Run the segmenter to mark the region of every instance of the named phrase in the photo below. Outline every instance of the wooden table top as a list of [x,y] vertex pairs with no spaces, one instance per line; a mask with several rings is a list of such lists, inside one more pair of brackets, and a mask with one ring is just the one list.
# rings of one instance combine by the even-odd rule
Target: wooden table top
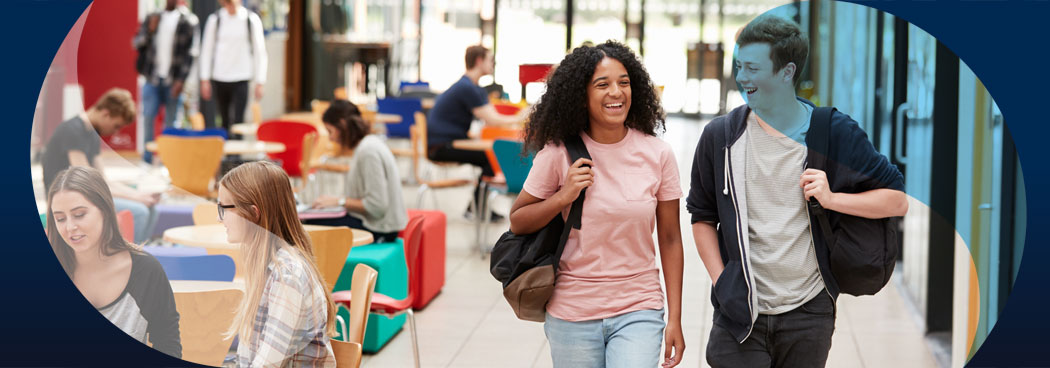
[[484,139],[462,139],[458,140],[453,140],[453,147],[457,149],[476,151],[486,151],[492,148],[494,140]]
[[[227,155],[252,154],[285,152],[286,147],[283,143],[275,142],[252,141],[234,140],[226,140],[224,143],[224,153]],[[148,151],[156,153],[158,148],[156,141],[145,144]]]
[[[176,227],[164,231],[163,238],[166,241],[189,246],[218,249],[240,249],[240,244],[232,244],[227,241],[227,237],[225,226],[221,224],[211,224],[209,225],[196,225]],[[353,232],[353,246],[369,244],[373,241],[372,234],[368,231],[356,229],[351,229]],[[307,231],[324,229],[329,227],[318,225],[303,225]]]
[[181,280],[170,280],[173,293],[183,293],[209,291],[222,290],[228,290],[232,289],[244,291],[244,283],[236,280],[231,282],[223,281]]

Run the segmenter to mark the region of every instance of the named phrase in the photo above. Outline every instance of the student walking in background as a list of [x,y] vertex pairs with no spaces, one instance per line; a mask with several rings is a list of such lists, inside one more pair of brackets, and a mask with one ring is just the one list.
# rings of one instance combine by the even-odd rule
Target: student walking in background
[[[254,82],[254,98],[261,101],[267,74],[267,57],[262,22],[258,15],[242,6],[240,0],[219,0],[222,7],[207,19],[202,37],[201,60],[200,65],[201,95],[204,100],[211,100],[213,96],[222,122],[222,127],[229,132],[231,125],[244,122],[244,114],[249,98],[249,84]],[[210,123],[214,127],[218,125]]]
[[[181,104],[183,87],[198,53],[199,34],[198,29],[198,18],[186,8],[177,6],[177,0],[166,0],[165,10],[147,15],[133,41],[134,45],[139,54],[136,66],[138,73],[147,79],[142,88],[143,134],[145,143],[153,142],[155,133],[154,120],[161,106],[165,106],[164,127],[173,127]],[[152,162],[152,153],[146,149],[143,156],[144,162]]]

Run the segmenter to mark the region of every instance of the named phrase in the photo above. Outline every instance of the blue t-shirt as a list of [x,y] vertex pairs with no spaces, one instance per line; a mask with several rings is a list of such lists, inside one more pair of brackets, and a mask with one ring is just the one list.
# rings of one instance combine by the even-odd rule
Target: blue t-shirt
[[428,139],[428,145],[438,145],[445,144],[457,139],[464,139],[468,138],[467,134],[474,119],[473,109],[489,104],[487,95],[484,89],[474,83],[465,75],[436,98],[434,105],[429,113],[427,121]]

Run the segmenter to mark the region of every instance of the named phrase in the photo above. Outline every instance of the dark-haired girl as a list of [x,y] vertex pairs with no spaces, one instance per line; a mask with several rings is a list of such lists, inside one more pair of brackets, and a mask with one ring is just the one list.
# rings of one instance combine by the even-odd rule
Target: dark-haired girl
[[[678,365],[685,345],[680,324],[683,256],[679,223],[679,200],[682,194],[676,161],[669,145],[655,136],[663,127],[663,113],[648,74],[636,56],[623,44],[610,41],[593,47],[579,47],[569,54],[549,77],[545,94],[533,111],[526,129],[525,149],[538,151],[524,188],[510,211],[511,231],[519,234],[534,233],[557,215],[566,216],[570,205],[586,187],[581,229],[571,232],[560,261],[554,294],[547,305],[545,329],[555,367],[652,367],[660,362],[661,343],[665,343],[663,367]],[[592,158],[569,162],[564,142],[579,135]],[[667,295],[666,310],[652,233],[656,229]]]

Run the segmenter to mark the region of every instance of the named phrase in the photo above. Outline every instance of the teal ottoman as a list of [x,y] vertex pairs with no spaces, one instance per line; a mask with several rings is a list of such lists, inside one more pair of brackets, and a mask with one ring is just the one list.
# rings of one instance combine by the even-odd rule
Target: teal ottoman
[[[396,299],[402,299],[408,296],[408,273],[404,251],[403,240],[399,238],[395,242],[371,244],[353,247],[349,253],[343,269],[333,291],[349,290],[351,286],[354,267],[358,264],[363,263],[379,271],[374,291]],[[372,313],[368,319],[362,348],[364,352],[373,353],[378,352],[402,327],[406,320],[406,315],[401,315],[391,319]],[[347,309],[340,309],[339,314],[344,320],[348,320],[349,316]],[[341,341],[343,336],[338,336]]]

